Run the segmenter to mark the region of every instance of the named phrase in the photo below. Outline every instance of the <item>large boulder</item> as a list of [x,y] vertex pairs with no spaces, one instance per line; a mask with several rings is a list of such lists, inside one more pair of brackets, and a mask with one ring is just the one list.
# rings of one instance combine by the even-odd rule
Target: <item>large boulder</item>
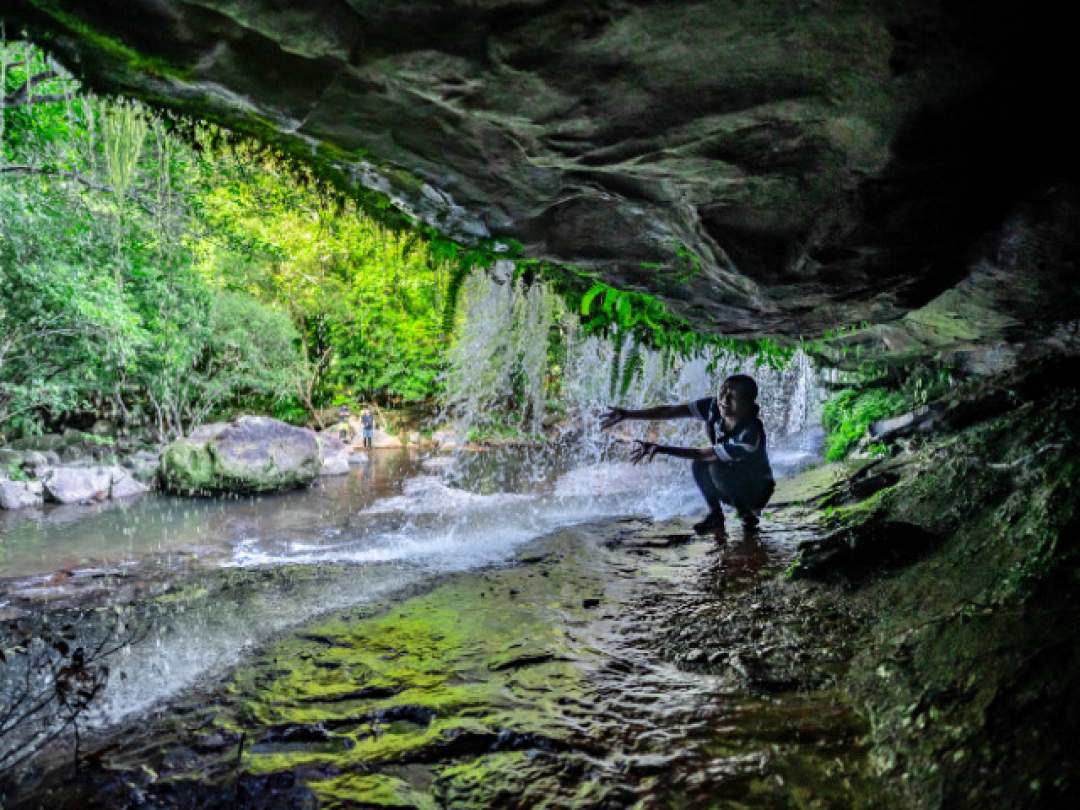
[[321,458],[320,474],[326,476],[347,474],[349,470],[349,450],[335,432],[325,431],[317,435]]
[[41,481],[16,481],[5,479],[0,479],[0,508],[9,510],[41,505],[43,501],[43,487]]
[[110,468],[104,467],[60,466],[48,470],[43,474],[42,481],[47,498],[51,501],[64,504],[97,502],[107,500],[110,496],[113,478]]
[[231,423],[216,423],[200,427],[189,436],[171,443],[162,453],[160,475],[163,488],[177,494],[211,494],[279,491],[308,485],[318,476],[321,466],[319,447],[314,432],[267,417],[244,416]]

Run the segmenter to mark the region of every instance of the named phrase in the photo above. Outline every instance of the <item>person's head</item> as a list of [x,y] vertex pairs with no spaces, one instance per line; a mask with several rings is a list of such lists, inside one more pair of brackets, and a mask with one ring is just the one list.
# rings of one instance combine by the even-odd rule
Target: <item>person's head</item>
[[758,387],[752,377],[744,374],[735,374],[726,378],[720,387],[717,396],[717,401],[721,414],[726,420],[739,421],[743,419],[756,417],[761,410],[757,403]]

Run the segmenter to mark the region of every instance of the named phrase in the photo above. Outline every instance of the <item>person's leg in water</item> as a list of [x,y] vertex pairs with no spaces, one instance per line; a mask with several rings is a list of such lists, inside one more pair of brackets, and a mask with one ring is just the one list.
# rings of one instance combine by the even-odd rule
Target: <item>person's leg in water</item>
[[724,518],[721,506],[723,494],[713,473],[712,467],[720,466],[718,462],[711,463],[699,460],[694,460],[691,468],[694,479],[709,508],[709,512],[704,520],[694,525],[695,532],[704,533],[712,531],[721,532],[724,528]]
[[754,529],[758,525],[760,511],[771,497],[775,484],[770,480],[755,484],[749,484],[735,475],[722,463],[695,461],[692,466],[694,478],[711,511],[705,520],[695,525],[695,530],[702,532],[723,529],[724,521],[721,504],[726,504],[735,508],[745,528]]

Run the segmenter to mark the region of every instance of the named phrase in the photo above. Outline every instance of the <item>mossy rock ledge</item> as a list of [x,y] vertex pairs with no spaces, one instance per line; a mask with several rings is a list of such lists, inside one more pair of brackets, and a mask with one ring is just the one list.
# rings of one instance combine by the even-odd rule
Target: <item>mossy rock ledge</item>
[[321,463],[318,443],[313,432],[267,417],[243,416],[230,423],[213,423],[199,427],[189,436],[173,442],[162,453],[161,476],[163,489],[174,494],[189,495],[210,495],[232,493],[274,492],[307,486],[318,476]]

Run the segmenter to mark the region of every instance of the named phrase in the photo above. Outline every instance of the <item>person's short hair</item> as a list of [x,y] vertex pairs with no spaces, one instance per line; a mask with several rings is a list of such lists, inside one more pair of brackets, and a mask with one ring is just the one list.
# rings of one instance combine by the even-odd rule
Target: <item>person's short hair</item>
[[748,375],[744,374],[734,374],[727,377],[723,382],[717,392],[718,400],[720,392],[726,387],[732,388],[740,395],[749,401],[753,406],[753,411],[755,415],[760,414],[760,407],[756,401],[758,394],[758,387],[756,381]]
[[756,401],[758,394],[758,387],[754,379],[748,375],[744,374],[734,374],[727,377],[720,386],[720,390],[726,387],[733,388],[744,397],[752,401]]

